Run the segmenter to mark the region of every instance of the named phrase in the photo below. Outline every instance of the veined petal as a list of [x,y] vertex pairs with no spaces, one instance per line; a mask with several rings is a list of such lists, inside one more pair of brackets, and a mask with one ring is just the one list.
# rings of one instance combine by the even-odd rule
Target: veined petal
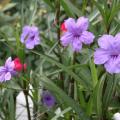
[[112,46],[111,46],[115,39],[114,38],[112,35],[104,35],[98,39],[98,44],[101,48],[106,49],[111,49]]
[[81,52],[80,51],[82,48],[82,42],[78,39],[80,38],[74,38],[73,42],[72,43],[72,47],[73,51],[77,52]]
[[5,65],[5,66],[9,66],[11,64],[12,60],[12,58],[10,57],[6,60]]
[[9,72],[8,71],[5,75],[5,80],[10,80],[11,78],[11,73]]
[[115,40],[119,42],[120,42],[120,33],[117,33],[115,36]]
[[93,41],[95,37],[93,34],[93,33],[86,31],[84,31],[81,36],[80,38],[83,43],[86,44],[91,44]]
[[0,74],[3,72],[5,72],[6,68],[3,66],[1,66],[0,69]]
[[13,71],[13,70],[15,67],[14,61],[13,61],[9,64],[10,65],[6,67],[9,69],[9,71]]
[[31,49],[33,49],[35,44],[34,41],[35,40],[27,40],[25,44],[26,46],[26,48]]
[[5,68],[9,71],[13,71],[13,70],[15,66],[14,61],[13,62],[11,57],[10,57],[6,60],[5,64]]
[[5,72],[4,72],[0,74],[0,82],[3,83],[1,82],[5,81]]
[[67,32],[66,32],[61,38],[60,40],[62,45],[65,47],[69,45],[73,39],[73,35],[71,33]]
[[25,26],[24,26],[22,31],[23,31],[21,35],[21,38],[20,40],[23,44],[25,41],[25,40],[29,33],[31,29],[31,27],[27,25]]
[[96,49],[95,53],[94,54],[94,63],[97,64],[103,64],[108,61],[110,57],[109,52],[102,49]]
[[106,71],[112,74],[115,73],[120,73],[120,57],[116,58],[112,58],[111,56],[111,59],[110,59],[104,64]]
[[79,17],[77,21],[77,22],[76,26],[80,29],[81,33],[82,31],[86,31],[88,29],[89,23],[89,22],[88,18],[83,17]]
[[35,45],[39,45],[40,44],[40,40],[39,36],[35,36],[34,40],[35,44]]
[[76,24],[75,19],[71,18],[67,18],[69,19],[65,20],[65,24],[66,28],[69,32],[74,32],[76,29]]

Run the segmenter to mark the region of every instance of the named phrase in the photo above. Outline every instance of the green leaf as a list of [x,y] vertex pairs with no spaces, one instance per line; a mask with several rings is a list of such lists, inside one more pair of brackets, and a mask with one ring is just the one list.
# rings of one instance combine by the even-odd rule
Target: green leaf
[[89,64],[90,64],[91,73],[93,82],[93,87],[95,87],[98,81],[97,72],[97,70],[93,61],[94,60],[90,60]]
[[113,76],[108,76],[108,79],[106,88],[105,93],[103,99],[103,104],[104,108],[102,109],[107,110],[108,107],[112,99],[113,94],[115,91],[118,81],[120,78],[120,77],[115,76],[117,75],[111,75]]
[[119,1],[113,0],[112,5],[112,6],[110,14],[108,21],[108,23],[109,25],[112,21],[115,15],[119,12],[120,6],[120,5]]
[[40,76],[38,75],[37,75],[39,79],[40,77],[40,81],[44,84],[47,89],[51,91],[57,95],[59,95],[59,96],[62,100],[64,105],[65,104],[67,106],[69,106],[73,108],[74,111],[75,109],[75,111],[78,115],[78,116],[84,120],[88,120],[87,116],[85,116],[84,111],[83,112],[82,108],[80,108],[79,104],[76,102],[71,98],[61,89],[53,82],[50,80],[44,75]]
[[[76,14],[78,17],[82,14],[81,13],[80,10],[75,6],[68,0],[60,0],[62,6],[66,12],[68,16],[75,17]],[[71,10],[71,8],[72,8],[72,9]]]
[[101,78],[97,84],[93,92],[94,108],[95,107],[98,117],[102,116],[102,96],[104,81],[105,83],[106,74],[103,74]]
[[54,7],[52,4],[50,0],[44,0],[45,3],[53,9]]
[[56,65],[64,71],[69,75],[75,79],[77,81],[81,83],[81,86],[82,84],[84,88],[85,87],[87,89],[91,89],[91,85],[92,86],[89,80],[88,82],[87,79],[84,79],[84,80],[80,78],[80,77],[70,70],[65,66],[60,63],[53,58],[47,55],[40,53],[39,53],[35,51],[30,51],[33,52],[35,54],[36,54],[42,57],[43,58],[44,58],[48,61],[55,64]]

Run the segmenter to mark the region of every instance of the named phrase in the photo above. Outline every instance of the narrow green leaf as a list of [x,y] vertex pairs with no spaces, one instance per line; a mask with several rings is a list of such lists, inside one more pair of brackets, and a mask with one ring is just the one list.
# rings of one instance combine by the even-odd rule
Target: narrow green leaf
[[83,108],[80,108],[79,104],[72,99],[61,89],[53,82],[46,77],[45,75],[41,76],[37,75],[38,77],[39,79],[40,77],[40,81],[44,84],[47,89],[51,91],[57,95],[59,95],[59,96],[62,100],[64,105],[65,103],[66,106],[70,106],[74,109],[72,110],[76,110],[75,111],[78,115],[80,117],[84,120],[88,120],[87,116],[85,115],[83,110],[81,109]]
[[89,80],[88,82],[86,78],[86,80],[81,79],[80,77],[70,70],[65,66],[60,63],[53,58],[47,55],[40,53],[39,53],[35,51],[30,51],[33,52],[35,54],[36,54],[42,57],[43,58],[44,58],[48,61],[55,64],[60,68],[64,70],[68,75],[72,76],[75,80],[79,82],[87,89],[91,89],[91,84]]
[[[75,6],[68,0],[60,0],[62,6],[68,15],[68,16],[75,17],[76,14],[78,17],[81,15],[81,14],[80,10]],[[71,9],[72,7],[72,11]]]
[[93,61],[94,60],[90,60],[89,64],[90,64],[91,73],[93,82],[93,87],[95,87],[98,81],[97,72],[97,70]]
[[45,3],[53,9],[54,7],[52,4],[50,0],[44,0]]
[[120,78],[118,78],[114,75],[112,76],[107,77],[109,78],[107,82],[107,85],[103,99],[103,103],[104,109],[105,111],[107,109],[109,105],[111,100],[112,100],[113,92],[114,94],[117,84],[117,83]]
[[93,94],[93,96],[94,100],[93,98],[94,102],[94,106],[96,110],[98,117],[102,116],[102,97],[103,87],[106,76],[106,74],[103,74],[103,75],[97,84],[95,88]]

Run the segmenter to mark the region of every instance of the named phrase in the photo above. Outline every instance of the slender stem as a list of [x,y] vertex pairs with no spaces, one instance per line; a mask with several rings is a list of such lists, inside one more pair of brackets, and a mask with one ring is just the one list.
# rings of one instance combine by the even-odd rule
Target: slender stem
[[[70,81],[71,87],[71,97],[74,98],[75,97],[74,94],[74,85],[75,83],[73,77]],[[73,53],[73,56],[72,65],[76,64],[75,63],[75,57],[76,53]],[[73,72],[75,72],[75,69],[73,69]]]
[[[56,15],[55,19],[57,26],[57,38],[59,42],[58,48],[59,46],[58,50],[59,54],[59,60],[62,64],[62,55],[60,45],[60,0],[56,0]],[[61,88],[65,89],[64,88],[64,81],[63,74],[61,71],[60,76],[61,83],[60,84]]]
[[21,0],[21,29],[23,27],[24,21],[24,11],[23,13],[24,9],[24,2],[25,1]]
[[25,98],[26,102],[27,111],[28,115],[28,120],[31,120],[30,110],[29,106],[28,97],[28,91],[24,91]]
[[59,41],[60,38],[60,26],[59,28],[60,24],[60,0],[56,0],[56,18],[55,18],[58,29],[57,27],[57,37]]
[[[71,78],[69,85],[70,89],[70,96],[75,100],[77,100],[76,91],[75,87],[77,87],[75,85],[76,83],[74,79],[75,78]],[[76,53],[73,53],[72,65],[76,64],[75,63],[75,59]],[[73,114],[72,116],[71,114],[69,119],[72,120],[74,118]],[[75,72],[75,69],[73,69],[73,72]]]
[[84,16],[85,13],[85,11],[87,4],[87,0],[83,0],[82,12]]

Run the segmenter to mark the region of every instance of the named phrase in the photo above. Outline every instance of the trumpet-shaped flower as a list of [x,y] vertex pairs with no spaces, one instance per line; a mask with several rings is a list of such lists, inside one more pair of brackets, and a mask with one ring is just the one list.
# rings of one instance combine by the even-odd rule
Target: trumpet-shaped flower
[[116,73],[120,73],[120,33],[118,33],[115,37],[111,35],[104,35],[98,39],[98,44],[100,48],[96,49],[95,53],[94,54],[94,60],[95,64],[104,64],[104,66],[107,72],[112,73],[110,74]]
[[45,106],[49,108],[53,107],[55,104],[55,97],[48,91],[44,91],[42,95],[42,101]]
[[64,28],[67,30],[62,36],[60,40],[62,45],[65,47],[67,47],[69,45],[72,47],[73,51],[78,52],[80,52],[81,48],[82,50],[82,46],[83,42],[85,44],[91,44],[93,42],[94,38],[94,37],[93,33],[87,31],[89,24],[89,23],[88,19],[84,17],[82,17],[78,18],[75,22],[75,19],[71,18],[67,18],[69,19],[65,20],[64,24]]
[[6,61],[4,66],[1,66],[0,69],[0,82],[3,82],[11,79],[12,75],[16,74],[15,73],[14,69],[15,65],[10,56]]
[[21,42],[25,44],[26,48],[31,49],[33,49],[35,46],[40,44],[39,30],[38,29],[36,26],[24,26],[22,31],[21,38]]

